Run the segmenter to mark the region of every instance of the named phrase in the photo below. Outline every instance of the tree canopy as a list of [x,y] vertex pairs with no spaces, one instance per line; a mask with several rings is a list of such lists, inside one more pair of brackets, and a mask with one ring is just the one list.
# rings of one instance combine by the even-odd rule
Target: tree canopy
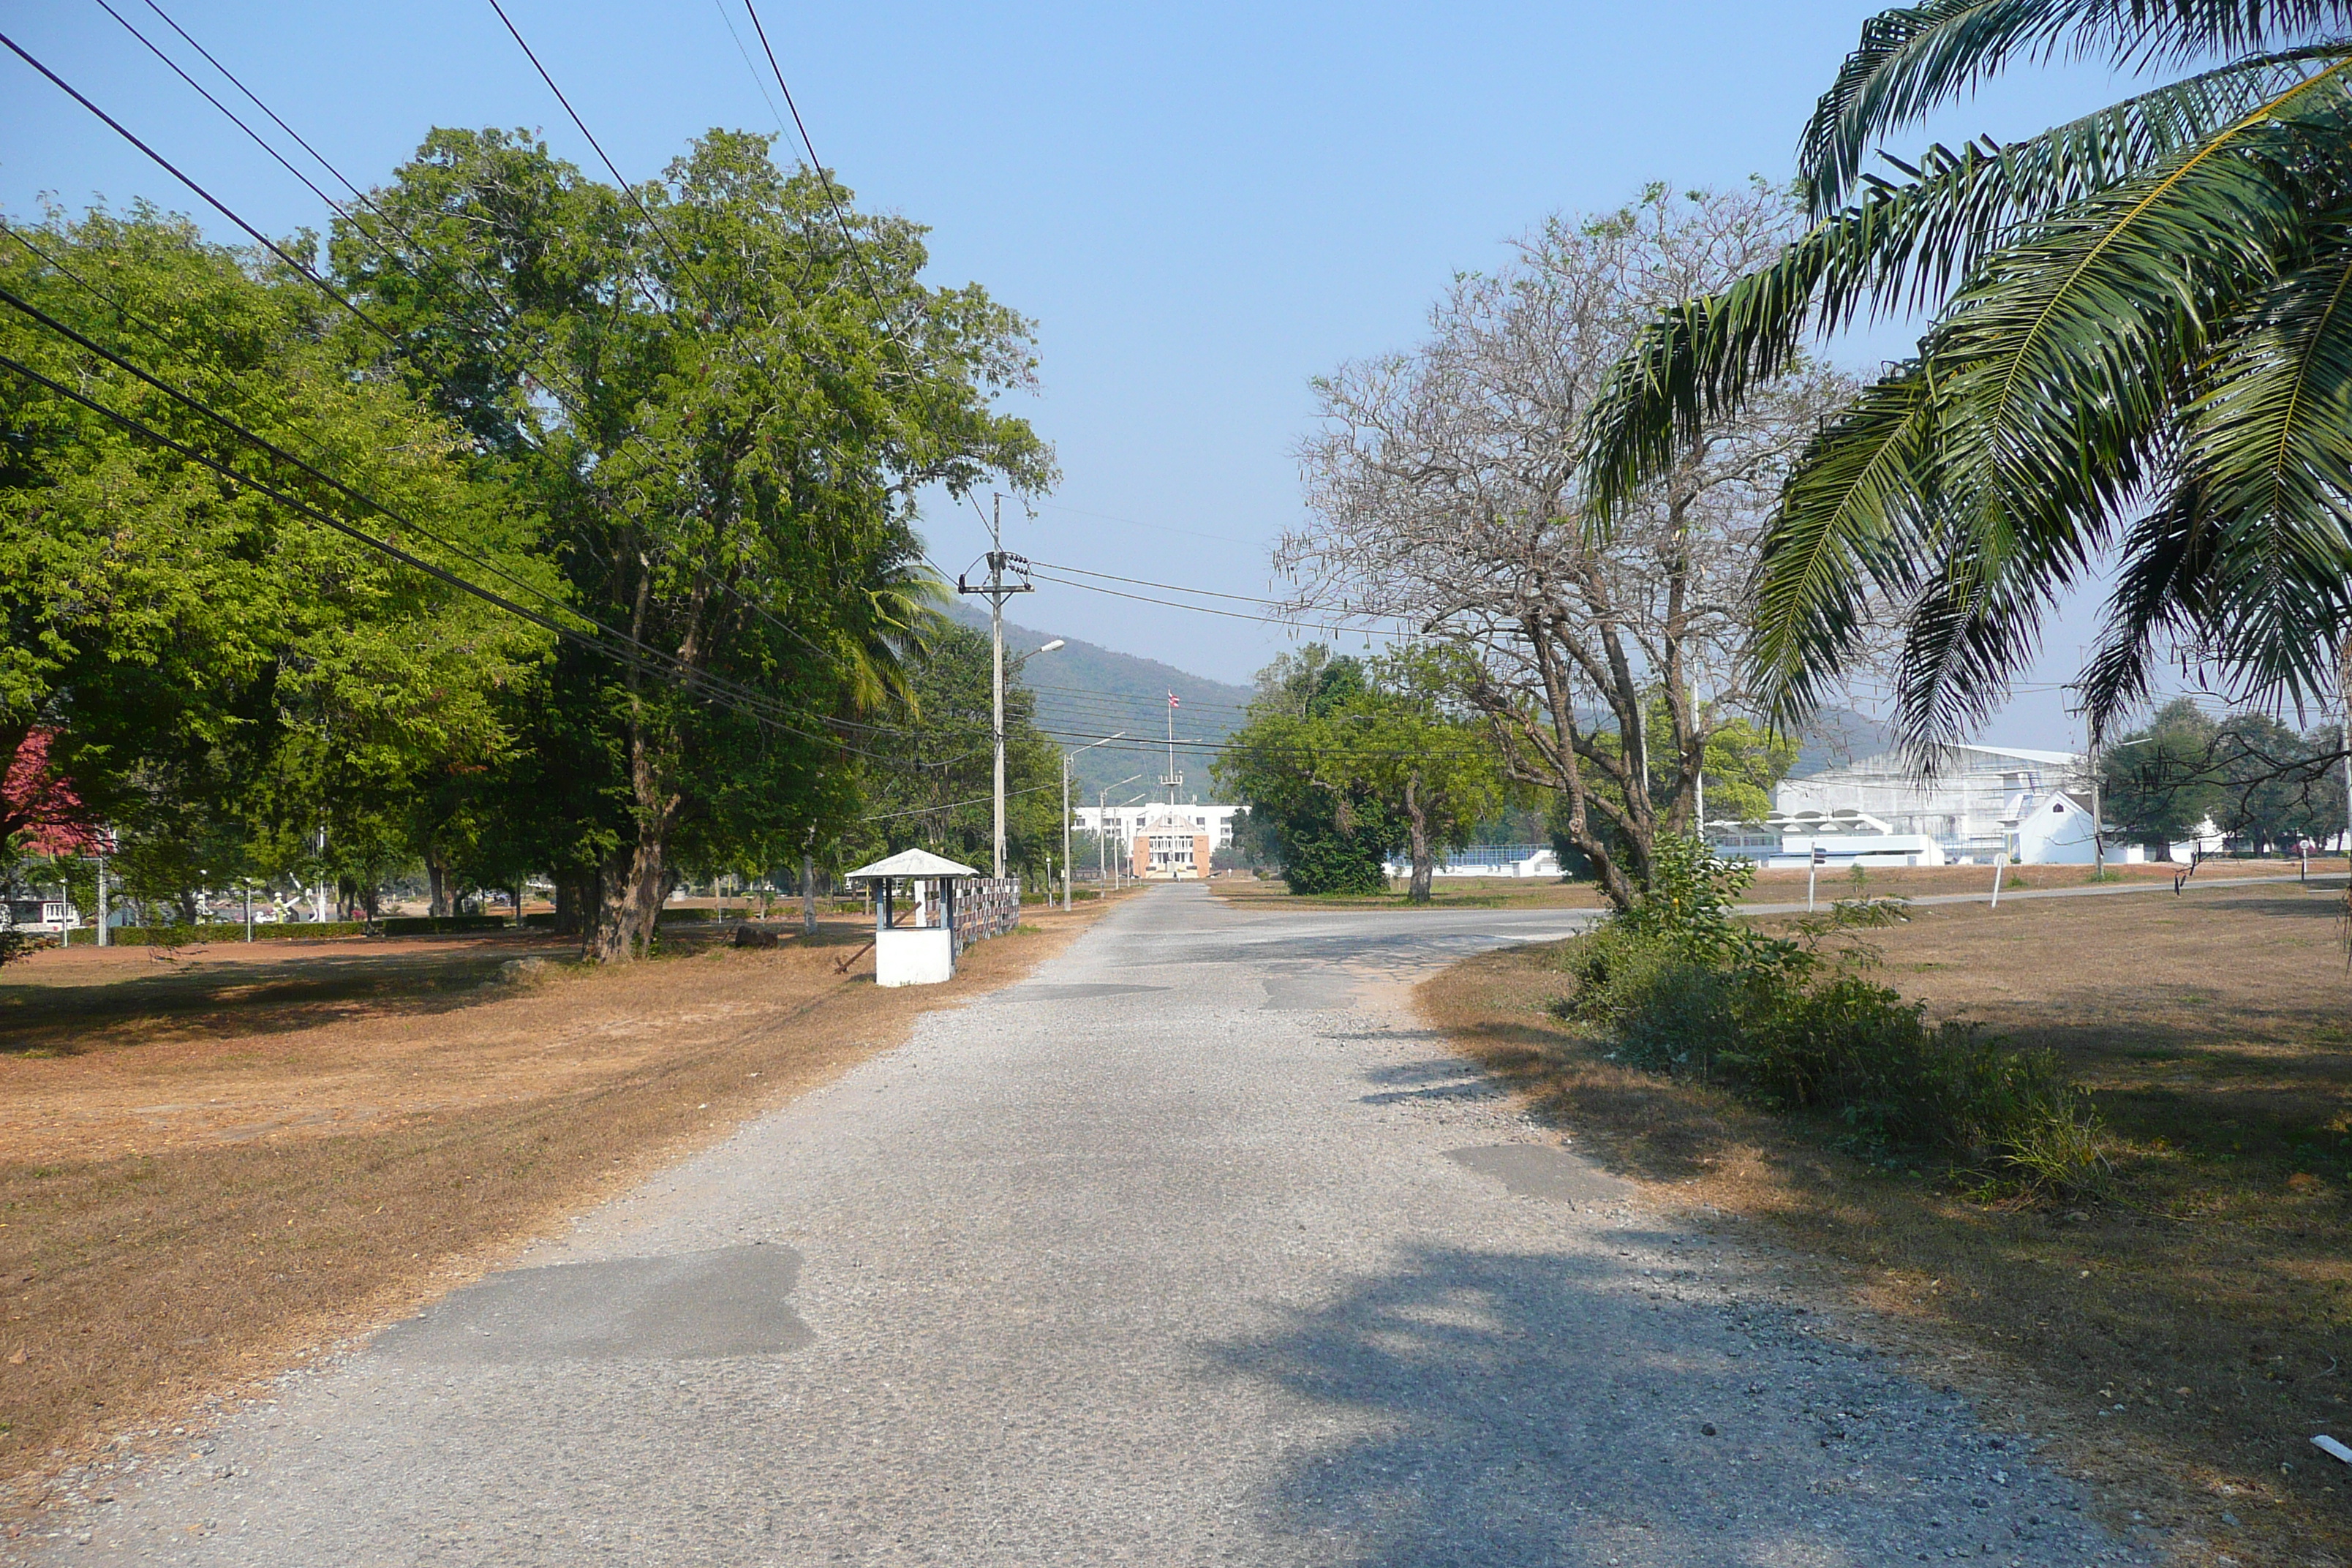
[[[43,776],[75,792],[84,821],[121,830],[116,869],[133,897],[194,916],[197,892],[249,875],[335,880],[369,910],[386,881],[420,868],[437,913],[460,891],[549,876],[592,953],[610,961],[646,952],[660,905],[683,877],[792,865],[811,843],[848,844],[938,771],[908,753],[929,689],[951,733],[969,719],[970,637],[941,628],[939,584],[916,531],[921,493],[1050,485],[1052,454],[1027,424],[993,405],[1034,376],[1030,324],[975,286],[932,287],[919,226],[857,211],[836,181],[775,166],[767,137],[713,130],[642,186],[592,181],[522,132],[441,130],[336,224],[324,253],[305,238],[276,255],[208,244],[187,221],[142,207],[14,229],[0,259],[5,440],[0,447],[0,755],[40,750]],[[11,790],[0,839],[29,832],[35,791]],[[1018,768],[1036,771],[1034,735],[1024,729]]]

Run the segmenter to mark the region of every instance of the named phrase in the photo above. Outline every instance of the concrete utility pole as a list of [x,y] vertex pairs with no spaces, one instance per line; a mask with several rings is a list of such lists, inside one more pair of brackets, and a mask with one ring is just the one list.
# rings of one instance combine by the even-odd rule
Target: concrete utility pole
[[109,888],[108,883],[108,855],[114,847],[110,834],[101,829],[98,841],[96,859],[96,906],[97,921],[96,945],[102,947],[110,945]]
[[[991,605],[992,655],[992,744],[993,748],[992,796],[992,877],[1002,879],[1006,871],[1003,603],[1009,595],[1035,591],[1027,579],[1029,563],[1025,558],[1003,550],[1001,539],[1001,494],[993,497],[990,521],[992,547],[985,556],[990,576],[984,584],[971,584],[960,574],[958,593],[986,595]],[[1008,564],[1023,578],[1019,583],[1008,584],[1003,576]]]
[[[2347,797],[2345,848],[2348,858],[2352,856],[2352,637],[2347,637],[2340,652],[2339,682],[2343,702],[2343,740],[2346,752],[2345,767]],[[2347,879],[2347,899],[2352,899],[2352,879]]]
[[2095,858],[2094,881],[2104,881],[2104,827],[2100,770],[2097,751],[2098,734],[2086,710],[2086,741],[2085,762],[2088,772],[2094,834]]

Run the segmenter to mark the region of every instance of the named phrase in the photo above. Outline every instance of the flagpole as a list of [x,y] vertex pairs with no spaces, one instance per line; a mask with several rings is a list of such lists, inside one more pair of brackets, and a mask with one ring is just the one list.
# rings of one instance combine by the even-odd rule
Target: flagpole
[[1176,771],[1173,756],[1173,717],[1178,706],[1178,700],[1171,690],[1169,695],[1168,727],[1168,773],[1165,781],[1171,792],[1169,804],[1173,807],[1177,805],[1176,789],[1180,780]]

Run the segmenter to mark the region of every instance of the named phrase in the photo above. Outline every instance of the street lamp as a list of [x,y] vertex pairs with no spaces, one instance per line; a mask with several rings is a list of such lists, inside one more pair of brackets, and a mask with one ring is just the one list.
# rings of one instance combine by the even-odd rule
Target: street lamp
[[1110,879],[1111,870],[1108,861],[1108,831],[1107,801],[1109,791],[1135,782],[1145,776],[1139,773],[1110,784],[1098,792],[1097,831],[1099,875],[1107,881]]
[[1071,812],[1069,795],[1070,764],[1075,756],[1086,751],[1124,738],[1123,731],[1062,753],[1063,903],[1065,913],[1071,910],[1070,821]]

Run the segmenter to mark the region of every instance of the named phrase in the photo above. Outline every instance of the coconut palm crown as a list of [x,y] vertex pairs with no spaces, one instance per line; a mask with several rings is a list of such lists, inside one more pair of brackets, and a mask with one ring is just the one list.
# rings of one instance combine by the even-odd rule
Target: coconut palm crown
[[[1874,602],[1905,609],[1895,710],[1911,742],[1955,739],[1997,705],[2058,595],[2105,560],[2118,571],[2106,631],[2083,678],[2095,724],[2144,697],[2168,647],[2211,664],[2245,694],[2300,702],[2333,687],[2352,597],[2352,0],[1933,0],[1873,16],[1801,138],[1801,171],[1813,226],[1769,264],[1718,295],[1686,301],[1646,328],[1591,413],[1580,472],[1596,527],[1706,424],[1800,359],[1815,338],[1884,311],[1931,312],[1914,357],[1892,367],[1819,433],[1787,482],[1766,541],[1755,653],[1780,719],[1800,719],[1856,660]],[[1932,147],[1916,163],[1864,171],[1871,145],[2006,68],[2069,56],[2100,58],[2160,85],[2023,142]]]

